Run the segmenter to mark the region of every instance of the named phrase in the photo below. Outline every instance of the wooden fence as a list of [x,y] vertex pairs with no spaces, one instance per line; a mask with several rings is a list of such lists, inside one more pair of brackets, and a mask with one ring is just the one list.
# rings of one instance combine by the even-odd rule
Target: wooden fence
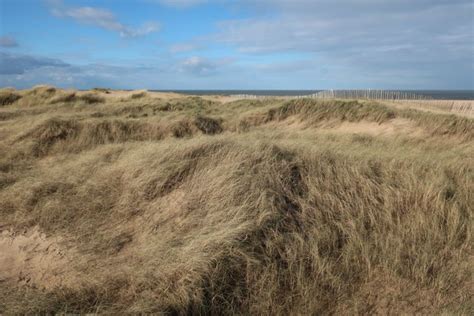
[[[314,94],[308,95],[289,97],[285,98],[304,98],[327,99],[364,99],[387,100],[430,100],[433,98],[412,92],[403,91],[381,90],[370,90],[327,90],[318,92]],[[250,99],[260,99],[271,98],[272,96],[244,95],[231,95],[234,97]]]
[[328,99],[364,99],[387,100],[427,100],[432,98],[423,95],[411,92],[403,91],[379,90],[326,90],[313,94],[307,97],[313,98]]

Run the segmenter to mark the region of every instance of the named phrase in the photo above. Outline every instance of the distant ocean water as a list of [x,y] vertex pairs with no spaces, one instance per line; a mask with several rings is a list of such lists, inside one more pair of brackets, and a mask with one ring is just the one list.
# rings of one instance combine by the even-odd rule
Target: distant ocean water
[[[165,92],[173,92],[191,95],[246,95],[269,96],[299,96],[310,95],[324,90],[152,90],[150,91]],[[389,90],[392,91],[414,93],[435,99],[448,100],[474,100],[474,90]]]

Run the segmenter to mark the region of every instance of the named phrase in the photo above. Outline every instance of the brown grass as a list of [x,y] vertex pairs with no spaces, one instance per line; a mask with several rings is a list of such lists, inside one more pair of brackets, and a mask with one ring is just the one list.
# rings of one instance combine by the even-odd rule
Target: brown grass
[[197,128],[205,134],[207,134],[212,135],[221,133],[223,130],[221,126],[221,124],[218,120],[211,118],[202,116],[198,116],[195,120],[195,124]]
[[411,108],[421,110],[430,111],[434,111],[440,113],[451,113],[465,116],[470,117],[474,117],[474,100],[412,100],[414,101],[406,100],[396,100],[391,101],[383,101],[392,106],[396,106],[400,108]]
[[22,97],[14,91],[6,89],[2,89],[1,91],[0,89],[0,106],[5,106],[10,105],[14,103]]
[[[472,314],[474,292],[472,281],[474,251],[472,246],[474,169],[473,120],[465,117],[397,108],[372,102],[350,101],[280,100],[221,102],[192,97],[160,98],[151,93],[138,98],[107,98],[91,107],[85,100],[66,98],[57,103],[54,99],[72,92],[42,87],[17,93],[23,98],[0,110],[7,117],[0,125],[0,176],[0,249],[4,255],[0,260],[0,313],[9,314],[90,313],[222,314],[349,314]],[[390,133],[372,132],[376,128]]]
[[90,104],[103,103],[105,102],[105,98],[93,93],[78,94],[77,92],[68,92],[70,93],[61,94],[53,98],[51,101],[52,104],[61,103],[77,103],[77,102],[81,103]]
[[131,95],[131,99],[139,99],[147,96],[147,92],[145,91],[141,91],[143,92],[138,92]]

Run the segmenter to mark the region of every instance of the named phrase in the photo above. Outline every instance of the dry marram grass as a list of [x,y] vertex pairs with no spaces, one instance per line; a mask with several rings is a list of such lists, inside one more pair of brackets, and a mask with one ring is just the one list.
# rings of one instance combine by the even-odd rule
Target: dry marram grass
[[473,312],[472,262],[474,121],[468,117],[398,108],[367,101],[264,100],[232,101],[145,92],[128,93],[99,89],[89,92],[65,91],[43,86],[24,91],[2,91],[0,119],[0,214],[2,218],[0,241],[0,311],[5,314],[40,313],[131,313],[140,312],[170,314],[469,314]]

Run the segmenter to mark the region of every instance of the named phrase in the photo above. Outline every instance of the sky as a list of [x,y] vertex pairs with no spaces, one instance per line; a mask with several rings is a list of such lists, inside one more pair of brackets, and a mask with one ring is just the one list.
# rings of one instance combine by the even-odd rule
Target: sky
[[342,89],[474,89],[474,0],[133,0],[0,0],[0,87],[26,88],[39,84],[51,84],[59,87],[86,89],[96,87],[135,89],[293,89],[297,90]]

